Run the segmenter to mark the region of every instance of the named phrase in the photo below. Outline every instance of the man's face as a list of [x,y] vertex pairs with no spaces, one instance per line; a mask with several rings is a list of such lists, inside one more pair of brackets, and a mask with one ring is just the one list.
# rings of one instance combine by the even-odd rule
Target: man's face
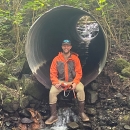
[[71,45],[65,44],[63,46],[62,44],[62,49],[64,54],[68,54],[70,51],[72,47]]

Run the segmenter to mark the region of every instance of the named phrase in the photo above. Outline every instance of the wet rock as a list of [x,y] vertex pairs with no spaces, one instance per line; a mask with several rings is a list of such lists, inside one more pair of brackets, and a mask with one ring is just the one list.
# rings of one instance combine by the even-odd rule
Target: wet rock
[[124,96],[120,93],[117,93],[114,97],[122,99],[121,98]]
[[46,116],[49,115],[50,111],[51,110],[47,110],[43,108],[42,107],[39,111],[42,116]]
[[75,122],[71,122],[66,125],[71,129],[75,129],[79,128],[79,125]]
[[99,84],[97,83],[93,83],[95,82],[91,83],[91,88],[94,92],[95,91],[98,89]]
[[83,125],[84,129],[87,130],[92,130],[91,125],[91,123],[89,122],[84,122]]
[[130,126],[129,125],[125,125],[124,128],[126,130],[130,130]]
[[96,109],[94,108],[87,108],[86,111],[87,114],[92,115],[96,115]]
[[130,107],[130,96],[128,96],[127,99],[127,105],[129,109]]
[[99,120],[99,125],[101,126],[105,126],[106,124],[106,122],[105,122],[101,120],[100,122]]
[[113,127],[118,125],[117,122],[117,121],[112,120],[108,120],[107,123],[107,125]]
[[11,117],[10,119],[13,121],[18,121],[18,118],[16,117]]
[[22,118],[21,121],[21,123],[25,124],[29,124],[33,122],[31,119],[27,118]]
[[88,91],[87,89],[87,102],[93,104],[94,102],[95,104],[98,99],[98,93],[95,91],[93,91],[89,89]]
[[106,95],[102,93],[99,93],[99,98],[102,99],[106,99]]
[[31,113],[26,109],[24,109],[20,111],[19,112],[20,117],[23,117],[21,118],[25,117],[30,118],[31,117]]
[[6,123],[5,121],[5,125],[8,127],[12,126],[11,125],[11,122],[7,121]]

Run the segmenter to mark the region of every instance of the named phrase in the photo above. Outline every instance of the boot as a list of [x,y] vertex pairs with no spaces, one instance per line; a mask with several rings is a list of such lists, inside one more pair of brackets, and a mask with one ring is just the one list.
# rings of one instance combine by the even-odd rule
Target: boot
[[79,115],[83,122],[84,121],[89,121],[89,120],[88,116],[84,113],[84,101],[79,101]]
[[51,114],[50,118],[45,121],[46,126],[47,125],[50,125],[57,121],[58,119],[56,107],[56,104],[51,104],[50,106]]

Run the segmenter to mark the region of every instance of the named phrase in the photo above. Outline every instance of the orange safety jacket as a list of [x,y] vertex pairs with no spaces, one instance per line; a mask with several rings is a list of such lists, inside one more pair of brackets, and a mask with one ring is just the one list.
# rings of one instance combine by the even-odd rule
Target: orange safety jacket
[[82,69],[80,61],[78,57],[78,54],[77,54],[73,52],[71,52],[71,56],[66,60],[64,57],[62,52],[59,52],[59,53],[53,60],[51,64],[50,71],[50,78],[52,82],[53,85],[57,84],[58,82],[59,84],[59,80],[64,80],[62,81],[70,82],[78,84],[80,82],[82,75]]

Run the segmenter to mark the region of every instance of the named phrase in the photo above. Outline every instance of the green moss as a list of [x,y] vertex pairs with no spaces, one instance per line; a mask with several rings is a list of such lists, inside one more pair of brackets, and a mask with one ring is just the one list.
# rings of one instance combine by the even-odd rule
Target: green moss
[[121,71],[121,74],[126,77],[130,77],[130,66],[125,68]]
[[11,60],[13,57],[13,53],[12,49],[6,49],[6,50],[3,55],[3,57],[9,60]]
[[11,103],[11,99],[10,98],[6,98],[5,100],[4,98],[4,103],[6,104]]
[[122,116],[121,122],[124,123],[130,124],[130,114]]
[[121,75],[119,75],[120,79],[120,81],[124,82],[127,78]]
[[5,85],[0,84],[0,91],[7,91],[7,89],[3,86]]
[[115,70],[120,73],[121,73],[121,71],[125,68],[130,66],[130,63],[125,60],[125,59],[120,58],[116,60],[115,63]]
[[8,74],[5,72],[0,72],[0,81],[7,80],[8,78]]

